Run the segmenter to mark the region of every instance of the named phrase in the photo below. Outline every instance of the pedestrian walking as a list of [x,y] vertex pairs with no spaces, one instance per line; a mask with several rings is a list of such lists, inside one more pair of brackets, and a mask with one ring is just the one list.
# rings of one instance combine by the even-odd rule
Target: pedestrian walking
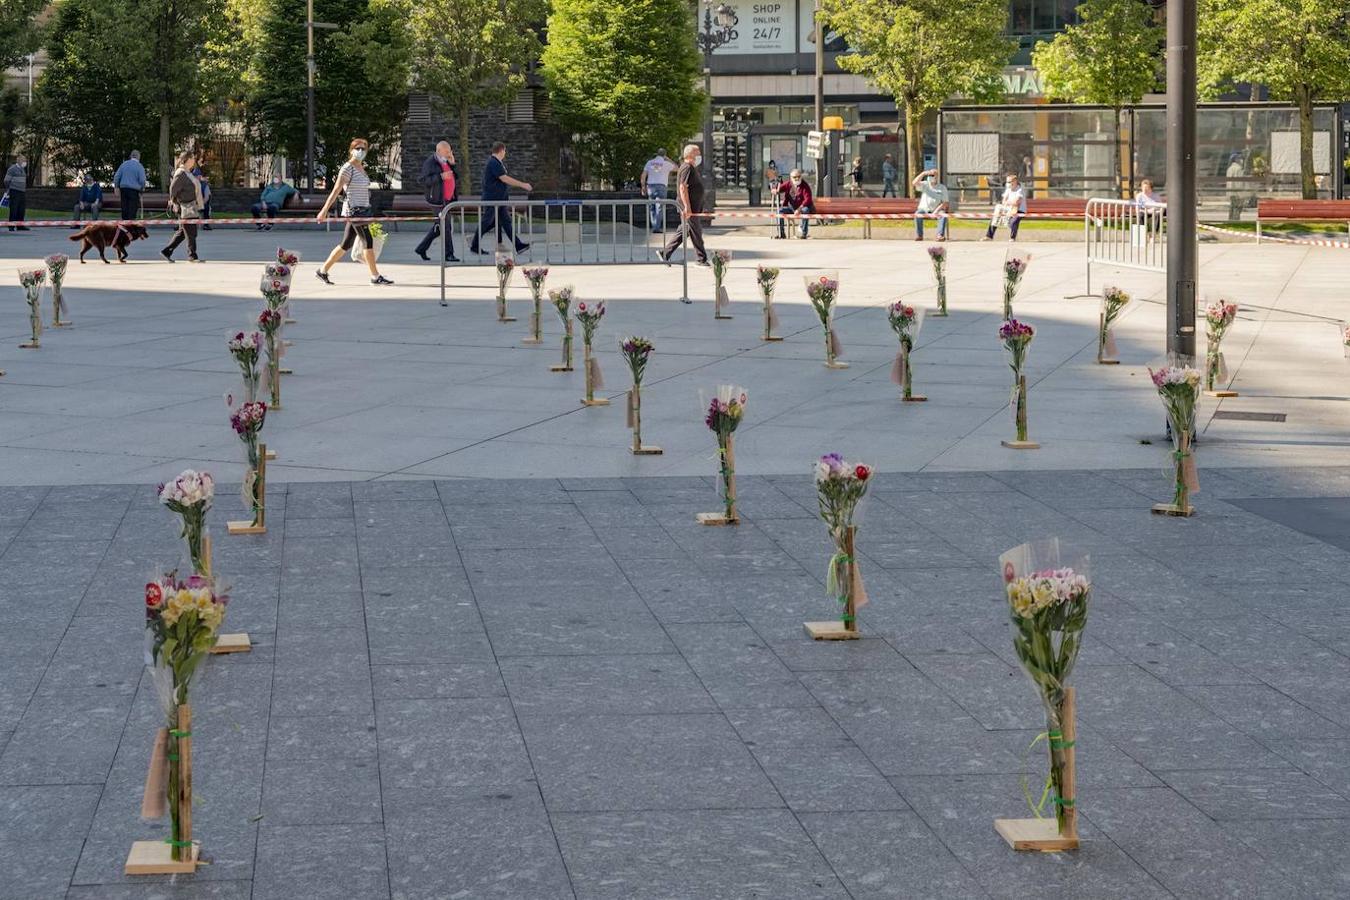
[[114,173],[113,186],[118,195],[120,203],[120,220],[133,220],[139,217],[141,202],[141,195],[147,184],[147,175],[138,150],[132,150],[127,158]]
[[[6,172],[3,180],[5,193],[9,212],[8,219],[10,223],[8,228],[9,232],[30,230],[22,224],[26,215],[26,186],[27,176],[26,169],[21,159],[16,158]],[[21,224],[15,226],[16,222]]]
[[503,235],[514,243],[516,253],[522,253],[529,249],[529,244],[522,241],[513,234],[510,208],[498,205],[508,200],[510,187],[515,187],[528,193],[532,190],[532,185],[514,178],[508,174],[505,165],[506,145],[499,141],[494,144],[485,167],[481,197],[485,204],[481,209],[481,224],[471,241],[469,251],[478,255],[484,251],[480,249],[482,236],[495,229],[495,244],[500,243]]
[[[419,177],[424,189],[424,199],[439,212],[445,206],[455,201],[458,195],[458,172],[452,148],[447,141],[442,140],[436,144],[434,152],[423,162]],[[441,222],[439,214],[414,251],[423,261],[430,261],[427,251],[441,234]],[[447,232],[445,241],[444,256],[445,261],[459,262],[454,251],[453,236]]]
[[705,188],[699,170],[703,159],[699,146],[691,143],[684,147],[682,161],[677,174],[677,199],[681,217],[681,224],[663,249],[657,253],[668,265],[675,251],[683,245],[686,239],[694,247],[698,265],[710,266],[703,240],[701,214],[703,210]]
[[211,219],[211,189],[208,177],[198,165],[193,171],[194,176],[198,179],[202,197],[202,230],[207,231],[213,230],[208,221]]
[[[322,224],[339,194],[343,194],[342,213],[343,218],[363,218],[371,216],[370,179],[364,167],[364,160],[368,152],[369,142],[363,138],[356,138],[349,143],[349,160],[340,167],[337,179],[315,219]],[[329,255],[322,267],[316,270],[316,278],[328,284],[332,284],[328,273],[345,252],[350,251],[359,237],[365,250],[363,257],[371,276],[371,283],[377,285],[389,285],[394,283],[379,273],[374,252],[374,240],[368,224],[346,221],[342,241]]]
[[993,217],[983,240],[992,240],[1002,220],[1006,220],[1010,234],[1009,241],[1016,242],[1020,222],[1026,213],[1026,197],[1017,174],[1008,172],[1000,201],[994,206]]
[[[793,168],[788,181],[781,184],[777,193],[778,209],[784,216],[793,214],[800,215],[799,234],[802,239],[808,238],[809,230],[809,215],[815,212],[810,184],[806,182],[800,169]],[[787,218],[781,216],[778,221],[778,233],[775,239],[786,239]]]
[[882,197],[898,197],[897,189],[898,173],[892,154],[888,153],[884,155],[881,169],[883,182]]
[[[100,217],[102,207],[103,195],[101,185],[95,180],[89,172],[83,174],[79,197],[73,211],[73,217],[76,222],[82,221],[85,213],[89,213],[91,219],[96,220]],[[76,225],[71,228],[78,229],[80,225]]]
[[[290,197],[299,194],[296,188],[284,181],[280,173],[274,173],[269,184],[263,186],[260,191],[259,200],[251,206],[252,216],[255,220],[265,218],[270,219],[274,218]],[[272,225],[268,223],[255,222],[255,229],[259,231],[271,231]]]
[[922,241],[924,234],[924,219],[930,217],[936,218],[938,223],[938,242],[946,241],[949,221],[950,203],[948,188],[937,179],[938,169],[928,169],[918,174],[912,184],[919,196],[915,217],[915,241]]
[[1230,155],[1230,161],[1225,173],[1227,179],[1226,186],[1229,195],[1230,209],[1229,215],[1230,221],[1239,221],[1247,204],[1247,199],[1244,180],[1246,172],[1241,153],[1235,152]]
[[[649,199],[662,201],[667,199],[670,173],[677,171],[678,167],[666,157],[666,152],[664,148],[658,150],[656,155],[646,163],[640,178],[640,187],[644,195]],[[652,232],[660,232],[665,230],[665,206],[660,203],[652,203],[649,208],[650,228]]]
[[197,250],[197,232],[203,203],[200,183],[193,171],[195,167],[195,153],[189,149],[179,155],[176,168],[171,178],[168,195],[168,207],[178,218],[179,226],[170,242],[159,252],[169,262],[174,262],[173,252],[186,239],[189,262],[201,262]]
[[855,197],[864,196],[865,192],[863,186],[863,172],[862,167],[863,161],[861,157],[855,157],[851,168],[848,174],[848,189],[851,196]]

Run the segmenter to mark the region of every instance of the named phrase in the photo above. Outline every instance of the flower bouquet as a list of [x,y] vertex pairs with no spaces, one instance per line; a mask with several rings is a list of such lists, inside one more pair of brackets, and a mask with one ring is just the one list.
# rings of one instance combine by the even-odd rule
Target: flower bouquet
[[627,403],[627,425],[633,432],[633,441],[631,450],[634,455],[659,455],[663,453],[661,447],[644,445],[641,438],[641,387],[649,357],[655,347],[646,337],[630,336],[621,341],[621,350],[630,369],[633,385],[628,394]]
[[69,258],[65,254],[55,253],[44,258],[52,290],[53,316],[52,327],[64,327],[72,324],[67,306],[64,300],[62,288]]
[[299,264],[301,257],[298,252],[287,250],[279,246],[276,248],[276,263],[287,266],[293,270]]
[[722,384],[706,408],[705,424],[717,437],[720,474],[720,491],[724,504],[723,513],[697,513],[697,520],[703,525],[733,525],[739,522],[736,506],[734,459],[734,433],[742,420],[747,397],[743,388]]
[[1216,388],[1216,384],[1227,380],[1227,370],[1223,354],[1220,349],[1223,338],[1235,319],[1238,309],[1237,304],[1222,300],[1215,300],[1206,305],[1205,312],[1207,332],[1206,366],[1204,380],[1206,393],[1216,397],[1238,397],[1238,392]]
[[1155,370],[1150,369],[1151,378],[1166,407],[1173,443],[1174,475],[1174,495],[1172,503],[1155,505],[1152,510],[1156,515],[1189,516],[1195,512],[1189,501],[1189,495],[1199,490],[1198,477],[1193,455],[1192,445],[1201,380],[1199,372],[1189,365],[1167,365]]
[[900,346],[891,373],[892,382],[902,387],[902,400],[906,402],[924,402],[926,397],[912,394],[912,366],[910,360],[914,344],[922,324],[923,313],[901,301],[896,301],[888,307],[888,317],[891,326],[898,336]]
[[1030,260],[1031,256],[1017,254],[1010,251],[1005,258],[1003,266],[1003,319],[1008,320],[1013,318],[1012,305]]
[[18,269],[19,281],[24,290],[30,310],[31,341],[20,344],[20,348],[29,349],[39,349],[42,326],[40,303],[42,288],[46,275],[46,270],[42,268],[34,269]]
[[841,352],[841,346],[833,327],[833,310],[839,290],[839,281],[836,272],[825,272],[817,275],[805,276],[805,282],[807,295],[823,326],[825,339],[826,359],[825,365],[829,368],[847,368],[849,364],[837,360]]
[[813,638],[819,640],[857,639],[861,636],[857,624],[857,610],[868,602],[855,553],[856,526],[854,515],[867,490],[872,471],[870,466],[845,462],[840,454],[832,453],[821,458],[814,468],[820,515],[827,525],[836,550],[827,564],[826,589],[842,606],[839,620],[805,623],[806,632]]
[[278,337],[283,319],[280,313],[271,309],[265,309],[258,315],[257,324],[263,336],[267,356],[266,371],[263,377],[270,391],[270,408],[277,411],[281,407],[280,360],[286,350]]
[[524,343],[535,344],[542,343],[541,305],[545,281],[549,271],[547,267],[522,267],[522,274],[528,285],[533,303],[533,309],[530,320],[530,336],[522,340]]
[[946,247],[941,245],[931,245],[926,249],[931,263],[935,283],[937,303],[937,310],[934,315],[940,317],[948,317],[947,304],[947,285],[946,274],[947,252]]
[[1343,353],[1346,358],[1350,358],[1350,323],[1341,323],[1339,327],[1343,348]]
[[513,272],[516,266],[514,259],[510,255],[498,254],[496,260],[496,270],[498,289],[496,297],[496,303],[497,321],[502,322],[515,322],[515,318],[506,315],[506,293]]
[[732,257],[732,252],[728,250],[715,250],[711,255],[711,264],[715,287],[714,306],[715,319],[729,319],[734,318],[724,311],[729,305],[729,296],[724,284],[725,277]]
[[227,343],[229,351],[240,368],[243,381],[244,397],[245,401],[257,401],[260,376],[258,364],[264,338],[262,332],[256,331],[239,331],[229,338]]
[[[1001,555],[999,560],[1014,633],[1014,648],[1020,662],[1039,691],[1048,725],[1031,746],[1045,739],[1049,753],[1049,772],[1039,803],[1023,788],[1035,819],[998,819],[994,826],[1014,849],[1052,851],[1078,848],[1075,758],[1076,724],[1073,689],[1067,685],[1080,648],[1091,592],[1087,556],[1072,558],[1053,540],[1022,545]],[[1053,817],[1041,815],[1048,801],[1053,805]]]
[[780,268],[760,265],[757,269],[757,283],[763,303],[764,329],[762,339],[767,342],[783,341],[781,337],[773,336],[773,330],[778,324],[778,318],[773,305],[773,299],[777,280],[780,274]]
[[1014,412],[1016,441],[1002,441],[1002,446],[1013,449],[1036,449],[1040,445],[1028,440],[1027,409],[1027,383],[1023,371],[1027,349],[1035,334],[1034,327],[1013,318],[1002,323],[998,335],[1010,354],[1010,367],[1013,373],[1013,384],[1011,402]]
[[186,541],[193,573],[209,578],[211,574],[210,544],[205,529],[206,514],[211,507],[214,495],[214,481],[209,473],[189,469],[184,471],[172,482],[159,485],[158,492],[159,501],[182,519],[181,535]]
[[598,360],[593,353],[593,337],[605,313],[604,300],[589,306],[584,302],[578,303],[575,317],[582,325],[583,349],[583,360],[586,396],[581,402],[587,406],[600,406],[609,405],[610,401],[604,398],[597,399],[593,396],[595,389],[605,387]]
[[1106,286],[1103,291],[1101,311],[1099,317],[1097,360],[1099,364],[1118,364],[1117,349],[1112,329],[1113,324],[1131,299],[1130,295],[1115,286]]
[[266,446],[258,440],[269,408],[264,401],[244,401],[237,409],[233,407],[233,397],[227,396],[227,405],[231,407],[230,422],[233,429],[245,445],[248,469],[241,486],[243,504],[250,509],[253,517],[251,521],[234,521],[228,523],[228,532],[232,534],[265,533]]
[[158,819],[168,812],[172,829],[168,840],[135,842],[123,870],[129,875],[166,874],[195,871],[200,846],[192,840],[192,718],[188,692],[199,666],[215,644],[229,598],[216,592],[211,579],[197,574],[179,582],[176,573],[169,573],[145,585],[147,643],[146,658],[167,725],[157,733],[142,802],[142,818]]
[[572,358],[573,326],[570,313],[574,290],[570,285],[562,288],[548,291],[549,296],[564,327],[564,333],[562,339],[562,364],[550,367],[550,371],[561,372],[573,372]]
[[[271,277],[264,277],[261,282],[260,289],[268,308],[273,311],[283,312],[289,298],[290,283],[289,278]],[[270,265],[266,268],[270,270],[278,267]]]

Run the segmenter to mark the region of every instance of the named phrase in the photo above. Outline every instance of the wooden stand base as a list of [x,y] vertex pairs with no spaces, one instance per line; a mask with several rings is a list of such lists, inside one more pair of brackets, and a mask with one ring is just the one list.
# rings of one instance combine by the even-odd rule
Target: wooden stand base
[[278,368],[278,374],[283,375],[294,375],[294,370],[290,368]]
[[536,338],[529,337],[522,339],[522,343],[534,345],[543,343],[542,338]]
[[581,401],[582,405],[590,407],[595,406],[606,406],[611,405],[610,399],[600,398],[588,400],[583,398]]
[[1039,443],[1031,441],[1001,441],[1001,446],[1010,449],[1023,450],[1040,449]]
[[809,622],[804,623],[804,628],[807,634],[814,640],[853,640],[860,639],[862,635],[858,630],[848,630],[842,621],[837,620]]
[[1188,506],[1183,509],[1175,504],[1158,504],[1151,507],[1151,513],[1158,515],[1162,515],[1178,517],[1189,517],[1195,514],[1195,510],[1193,506]]
[[836,361],[834,362],[827,362],[824,364],[826,368],[835,369],[846,369],[850,367],[850,363]]
[[651,445],[643,445],[635,448],[630,448],[633,455],[663,455],[663,449],[657,446]]
[[278,457],[277,452],[271,449],[267,449],[264,454],[266,461],[275,461]]
[[509,323],[518,321],[516,317],[506,316],[508,317],[498,317],[497,321],[500,323]]
[[258,534],[262,534],[266,533],[266,526],[255,526],[252,520],[243,520],[241,521],[231,521],[227,522],[227,533],[237,535]]
[[22,349],[40,349],[40,344],[35,342],[24,342],[17,346]]
[[1119,359],[1109,358],[1102,358],[1097,360],[1098,364],[1103,365],[1117,365],[1121,362]]
[[210,653],[215,654],[224,654],[251,651],[251,643],[248,633],[235,633],[219,634],[215,645],[211,648]]
[[695,516],[699,524],[707,526],[737,525],[739,522],[739,518],[729,518],[721,513],[700,513]]
[[570,372],[574,371],[574,368],[570,366],[556,365],[550,367],[550,372]]
[[715,314],[715,320],[730,320],[734,318],[733,316],[724,314]]
[[1014,850],[1053,852],[1079,849],[1079,841],[1078,837],[1065,837],[1060,834],[1056,819],[1052,817],[1044,819],[996,819],[994,824],[997,831]]
[[69,327],[73,325],[73,321],[65,321],[61,322],[56,322],[52,323],[52,327],[57,328]]
[[134,841],[124,867],[124,875],[186,874],[194,872],[197,867],[200,854],[200,842],[193,842],[189,860],[180,861],[172,859],[171,846],[163,840],[156,841]]
[[950,313],[942,311],[935,311],[930,315],[933,317],[948,317]]
[[282,322],[283,325],[292,324],[296,324],[296,320],[293,318],[283,318]]
[[766,342],[781,342],[785,340],[783,337],[775,336],[770,335],[762,337],[762,340]]
[[1203,392],[1207,396],[1215,398],[1231,398],[1240,396],[1239,392],[1230,390],[1217,390],[1211,391],[1207,390]]
[[909,397],[901,397],[902,402],[926,402],[928,398],[922,395],[913,395]]

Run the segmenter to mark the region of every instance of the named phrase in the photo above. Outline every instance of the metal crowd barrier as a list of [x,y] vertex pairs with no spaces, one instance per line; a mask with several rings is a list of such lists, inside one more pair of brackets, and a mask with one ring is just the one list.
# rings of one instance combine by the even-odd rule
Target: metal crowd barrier
[[[459,201],[445,205],[439,214],[441,260],[440,273],[441,304],[446,301],[446,271],[448,266],[495,265],[499,245],[519,265],[597,265],[665,263],[658,254],[676,229],[666,225],[672,210],[679,221],[678,206],[674,199],[618,199]],[[682,299],[688,299],[688,241],[670,262],[682,268]],[[447,241],[452,241],[458,261],[446,260]],[[649,215],[654,207],[659,209],[657,230],[652,230]],[[524,251],[516,251],[516,240],[530,245]],[[471,243],[478,243],[479,254],[470,252]],[[511,237],[506,235],[508,221]]]
[[1166,207],[1161,205],[1143,205],[1129,200],[1094,198],[1088,201],[1084,214],[1084,230],[1086,257],[1086,294],[1091,295],[1091,274],[1093,264],[1139,269],[1165,273],[1167,260],[1167,226]]

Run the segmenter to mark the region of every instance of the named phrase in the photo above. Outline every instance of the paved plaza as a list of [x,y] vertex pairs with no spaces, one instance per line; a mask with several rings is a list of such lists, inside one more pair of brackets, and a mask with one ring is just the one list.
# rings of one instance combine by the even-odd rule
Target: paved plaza
[[[136,245],[130,266],[72,265],[66,284],[75,327],[44,333],[41,351],[18,350],[27,325],[17,283],[0,291],[0,898],[625,898],[1342,897],[1350,893],[1350,391],[1335,324],[1345,310],[1343,251],[1229,243],[1202,246],[1202,287],[1244,306],[1224,345],[1239,398],[1201,401],[1199,516],[1183,520],[1149,515],[1170,493],[1162,408],[1143,367],[1161,358],[1163,277],[1143,272],[1104,274],[1137,296],[1118,326],[1122,365],[1095,365],[1096,300],[1084,299],[1080,245],[1038,242],[1017,312],[1039,329],[1029,355],[1033,452],[1009,452],[1008,369],[995,335],[1003,244],[951,243],[951,318],[926,321],[914,362],[924,404],[900,405],[888,376],[896,345],[880,307],[894,296],[931,304],[925,245],[908,242],[774,242],[746,232],[712,239],[734,251],[732,321],[713,322],[710,273],[690,268],[692,306],[681,305],[678,268],[555,268],[550,280],[611,304],[598,338],[609,397],[628,387],[616,340],[638,332],[657,344],[643,398],[644,437],[666,455],[631,457],[622,406],[580,408],[581,376],[553,374],[559,329],[546,307],[544,346],[523,347],[527,301],[517,275],[510,326],[493,322],[491,269],[455,270],[447,309],[436,304],[436,269],[407,263],[415,234],[394,235],[384,269],[398,284],[378,292],[347,262],[326,288],[311,273],[332,239],[316,233],[239,234],[218,229],[203,238],[204,266],[148,261],[158,243]],[[195,832],[211,864],[177,880],[121,874],[130,843],[166,832],[137,816],[159,712],[142,662],[144,581],[181,554],[174,518],[155,501],[154,484],[188,466],[212,470],[222,483],[211,515],[217,572],[233,587],[227,630],[250,633],[252,653],[210,658],[194,691]],[[994,833],[993,818],[1028,816],[1022,783],[1038,794],[1044,770],[1041,705],[1015,658],[995,558],[1016,543],[1056,535],[1091,553],[1094,593],[1077,684],[1081,851],[1017,855]],[[222,398],[238,381],[223,336],[257,314],[260,265],[278,242],[302,250],[282,407],[263,432],[274,449],[266,536],[226,536],[223,522],[241,517],[242,446],[229,430]],[[876,465],[856,551],[870,597],[857,643],[811,643],[801,625],[836,612],[823,584],[831,545],[817,513],[810,463],[829,449]],[[737,446],[742,525],[704,529],[693,515],[715,508],[713,438],[702,424],[699,393],[733,381],[750,392]],[[850,370],[831,371],[799,275],[827,266],[841,271],[841,333]],[[752,273],[756,262],[779,264],[783,344],[761,344]],[[0,265],[12,269],[65,245],[60,231],[0,240]]]

